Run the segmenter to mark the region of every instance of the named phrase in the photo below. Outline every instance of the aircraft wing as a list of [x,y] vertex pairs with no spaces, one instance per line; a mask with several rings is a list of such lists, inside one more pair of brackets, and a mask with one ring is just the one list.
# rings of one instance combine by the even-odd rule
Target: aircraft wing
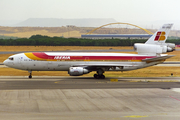
[[[124,66],[128,67],[133,66],[138,66],[136,65],[131,64],[133,63],[127,64],[120,64],[116,63],[108,64],[94,63],[90,64],[92,63],[88,64],[76,64],[71,66],[74,67],[79,67],[94,68],[107,67],[107,68],[114,67],[126,67]],[[146,63],[151,62],[161,61],[167,59],[171,57],[173,57],[173,55],[169,55],[165,56],[161,56],[153,58],[143,59],[142,62],[148,62]]]
[[106,68],[106,69],[118,67],[121,68],[126,67],[135,66],[137,65],[125,64],[77,64],[72,66],[73,67],[82,67],[92,70],[96,70],[100,68]]
[[116,67],[121,66],[131,66],[133,65],[120,64],[78,64],[71,66],[73,67],[77,67],[84,66],[88,66],[101,67],[105,67],[118,66]]
[[153,58],[143,59],[142,62],[150,62],[161,61],[169,58],[175,56],[173,55],[169,55],[165,56],[161,56]]

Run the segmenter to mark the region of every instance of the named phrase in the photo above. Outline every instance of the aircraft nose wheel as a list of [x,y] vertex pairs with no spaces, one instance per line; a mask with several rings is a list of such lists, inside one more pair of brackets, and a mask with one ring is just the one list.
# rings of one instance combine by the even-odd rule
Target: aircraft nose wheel
[[97,79],[105,79],[105,77],[102,73],[102,75],[94,74],[94,78]]
[[29,75],[29,78],[32,78],[32,75]]
[[32,71],[28,71],[29,73],[29,77],[31,80],[32,76]]
[[30,72],[29,78],[32,78],[32,76]]

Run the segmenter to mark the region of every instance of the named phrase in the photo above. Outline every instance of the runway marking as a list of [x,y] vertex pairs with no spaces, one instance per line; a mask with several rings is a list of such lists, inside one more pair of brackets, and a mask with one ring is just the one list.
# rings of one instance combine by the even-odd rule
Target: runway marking
[[62,81],[57,81],[53,83],[58,83],[56,84],[61,83],[62,83]]
[[126,81],[129,82],[180,82],[179,80],[129,80],[131,81]]
[[169,97],[178,101],[180,101],[180,100],[174,97],[170,96]]
[[118,82],[118,79],[110,79],[111,82]]
[[125,116],[123,117],[132,118],[139,118],[148,117],[148,115],[144,116],[136,115],[132,115],[130,116]]
[[180,80],[123,80],[123,81],[116,79],[118,80],[117,82],[115,78],[115,82],[114,80],[112,81],[113,80],[102,82],[95,82],[98,83],[108,83],[119,82],[117,83],[124,82],[148,82],[146,83],[151,82],[180,82]]
[[109,83],[107,82],[95,82],[98,83]]

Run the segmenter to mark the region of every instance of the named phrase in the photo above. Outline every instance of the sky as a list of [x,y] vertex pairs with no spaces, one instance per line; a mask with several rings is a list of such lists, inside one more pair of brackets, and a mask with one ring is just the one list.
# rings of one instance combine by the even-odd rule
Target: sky
[[11,21],[16,20],[21,21],[26,20],[30,18],[65,18],[63,19],[71,18],[75,19],[82,18],[113,18],[119,22],[126,22],[139,25],[145,25],[160,24],[159,26],[165,23],[170,22],[176,24],[175,27],[180,29],[180,16],[180,0],[0,0],[0,21]]

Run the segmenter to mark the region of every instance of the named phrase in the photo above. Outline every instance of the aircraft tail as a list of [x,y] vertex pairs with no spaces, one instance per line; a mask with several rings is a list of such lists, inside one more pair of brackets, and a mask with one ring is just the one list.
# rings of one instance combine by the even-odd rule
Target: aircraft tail
[[173,24],[165,24],[156,32],[147,40],[145,44],[161,44],[165,43],[166,40],[168,36]]
[[165,43],[166,40],[171,29],[173,24],[164,24],[161,28],[148,39],[145,43],[145,44],[140,43],[136,43],[134,44],[134,48],[138,54],[154,55],[158,55],[164,53],[171,52],[175,50],[175,44],[173,43]]

